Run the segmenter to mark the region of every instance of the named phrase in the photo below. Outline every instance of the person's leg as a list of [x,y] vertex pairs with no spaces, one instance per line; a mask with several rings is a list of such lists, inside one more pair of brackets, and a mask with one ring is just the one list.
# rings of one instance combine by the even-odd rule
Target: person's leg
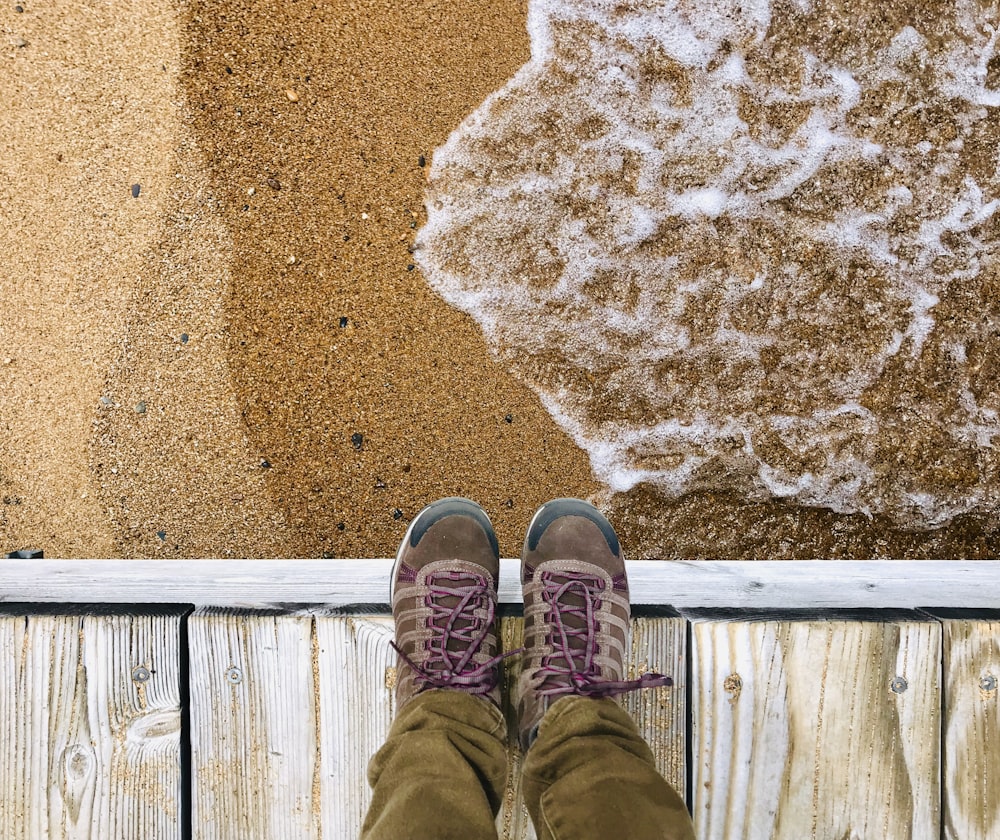
[[640,840],[691,840],[694,835],[690,817],[680,797],[656,771],[653,756],[629,716],[607,697],[638,689],[670,684],[669,678],[651,673],[629,682],[623,678],[630,619],[629,590],[620,546],[612,526],[594,507],[580,500],[560,499],[540,507],[528,529],[522,559],[525,624],[525,663],[517,685],[520,741],[526,751],[523,785],[525,800],[540,840],[599,840],[611,836]]
[[430,690],[419,695],[395,717],[387,741],[370,762],[368,773],[374,796],[361,834],[361,840],[496,840],[494,820],[500,806],[506,780],[506,728],[500,711],[488,701],[455,690]]
[[499,660],[495,613],[499,565],[497,539],[483,509],[466,499],[446,499],[429,505],[413,520],[401,544],[393,573],[391,595],[398,653],[396,691],[397,713],[386,742],[369,764],[369,779],[374,796],[364,823],[361,840],[496,840],[494,820],[501,801],[506,775],[505,725],[499,706]]
[[523,770],[522,794],[540,840],[584,840],[625,836],[631,840],[694,840],[693,826],[683,800],[656,770],[653,755],[629,715],[612,700],[573,696],[555,702],[544,716],[535,741],[527,753]]

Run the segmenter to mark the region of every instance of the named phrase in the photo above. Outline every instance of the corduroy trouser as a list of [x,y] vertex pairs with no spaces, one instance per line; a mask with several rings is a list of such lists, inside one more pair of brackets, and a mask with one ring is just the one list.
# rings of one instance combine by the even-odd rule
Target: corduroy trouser
[[[522,792],[539,840],[604,840],[621,837],[630,840],[694,840],[693,824],[681,798],[656,770],[653,755],[629,715],[612,700],[571,696],[557,701],[548,710],[523,764]],[[407,703],[395,719],[385,744],[370,761],[368,775],[374,796],[361,835],[362,840],[497,840],[495,821],[503,800],[507,771],[506,726],[501,712],[487,701],[456,690],[428,690]]]

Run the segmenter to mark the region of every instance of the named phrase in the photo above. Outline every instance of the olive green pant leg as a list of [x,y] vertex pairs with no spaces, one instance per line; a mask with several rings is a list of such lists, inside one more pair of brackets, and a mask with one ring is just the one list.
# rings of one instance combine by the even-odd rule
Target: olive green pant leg
[[501,712],[484,699],[454,690],[426,690],[407,703],[394,720],[386,741],[369,763],[368,778],[374,795],[362,829],[361,840],[496,840],[495,821],[504,793],[507,772],[506,727]]
[[656,770],[653,755],[630,716],[612,700],[572,696],[558,700],[548,710],[540,726],[538,736],[524,759],[522,787],[525,802],[540,840],[604,840],[618,836],[634,840],[694,840],[692,820],[682,799]]

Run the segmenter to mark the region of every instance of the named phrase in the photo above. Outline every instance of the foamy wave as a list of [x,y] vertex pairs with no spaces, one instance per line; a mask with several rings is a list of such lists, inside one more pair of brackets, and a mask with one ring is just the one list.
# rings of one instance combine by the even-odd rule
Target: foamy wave
[[[875,0],[851,5],[849,18],[835,2],[746,0],[533,1],[529,9],[532,60],[460,126],[433,157],[427,223],[419,233],[417,258],[429,282],[448,302],[476,317],[495,350],[536,390],[552,415],[590,454],[595,473],[617,492],[648,481],[674,496],[706,487],[852,512],[886,513],[910,528],[938,525],[963,512],[995,512],[1000,498],[1000,464],[992,442],[1000,427],[995,357],[1000,349],[1000,152],[998,9],[973,2],[912,4],[922,12],[894,22]],[[934,32],[919,30],[910,20],[931,20]]]

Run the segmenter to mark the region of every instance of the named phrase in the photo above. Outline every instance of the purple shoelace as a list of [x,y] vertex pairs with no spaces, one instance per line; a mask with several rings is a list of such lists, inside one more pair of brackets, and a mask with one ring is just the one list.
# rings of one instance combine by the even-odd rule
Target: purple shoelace
[[[473,661],[492,629],[496,606],[496,593],[483,576],[455,571],[428,574],[427,581],[430,591],[425,597],[425,603],[432,611],[428,625],[437,632],[425,642],[426,658],[418,665],[392,641],[392,646],[413,670],[421,690],[428,688],[456,688],[475,695],[487,694],[495,688],[499,678],[497,664],[517,651],[495,656],[480,664]],[[487,608],[485,617],[481,618],[475,612],[483,606]]]
[[[605,585],[603,580],[595,576],[571,572],[543,572],[541,578],[543,586],[542,597],[549,607],[546,619],[552,628],[548,638],[555,652],[544,657],[537,672],[542,678],[537,690],[542,695],[553,697],[574,694],[600,698],[618,695],[640,689],[672,685],[672,678],[661,674],[647,673],[634,680],[609,681],[601,679],[601,671],[594,659],[599,652],[596,638],[598,623],[596,613],[602,606],[601,595]],[[578,603],[567,603],[567,599]]]

